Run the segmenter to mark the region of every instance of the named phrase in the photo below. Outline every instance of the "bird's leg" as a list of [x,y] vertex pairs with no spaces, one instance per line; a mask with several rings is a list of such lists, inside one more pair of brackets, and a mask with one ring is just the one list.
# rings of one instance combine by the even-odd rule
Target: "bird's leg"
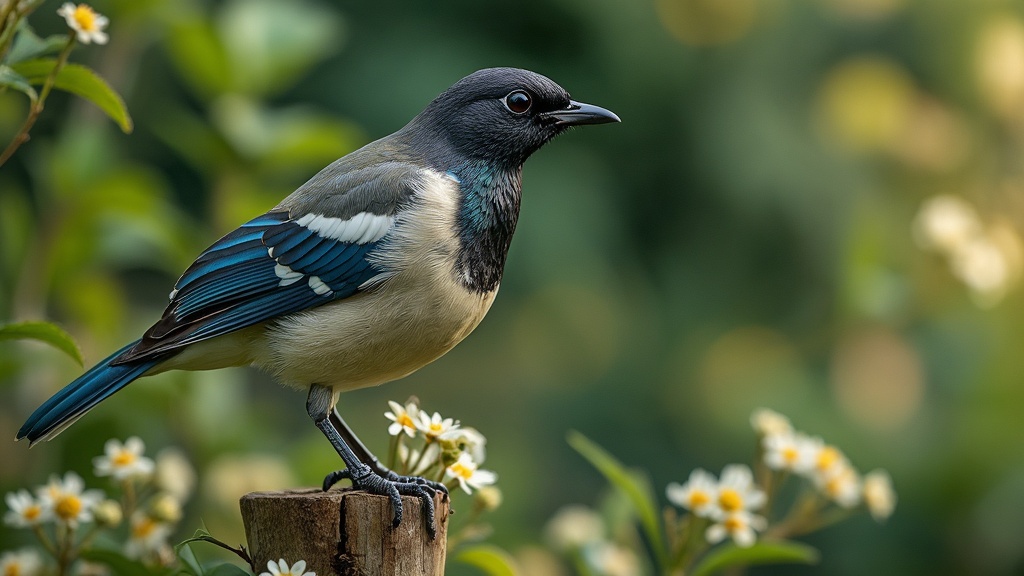
[[[363,463],[332,423],[330,416],[333,410],[334,396],[332,389],[315,383],[310,389],[307,399],[307,412],[317,426],[332,444],[345,463],[346,469],[328,475],[324,483],[325,491],[330,487],[327,480],[332,480],[331,484],[343,478],[351,479],[353,487],[375,494],[388,496],[392,503],[394,512],[393,527],[398,527],[402,518],[402,506],[401,495],[412,495],[420,498],[424,507],[428,533],[433,539],[436,535],[433,493],[428,487],[418,483],[391,480],[374,471],[367,464]],[[363,453],[370,454],[360,442],[359,448]],[[348,435],[354,439],[354,434],[345,426]]]
[[[386,479],[396,482],[410,482],[422,485],[432,496],[434,491],[441,492],[446,500],[448,499],[448,488],[442,483],[430,480],[417,476],[401,476],[383,465],[359,439],[335,409],[330,414],[331,423],[362,463],[366,464],[372,470]],[[339,470],[328,475],[324,481],[324,489],[327,489],[343,477],[344,470]]]

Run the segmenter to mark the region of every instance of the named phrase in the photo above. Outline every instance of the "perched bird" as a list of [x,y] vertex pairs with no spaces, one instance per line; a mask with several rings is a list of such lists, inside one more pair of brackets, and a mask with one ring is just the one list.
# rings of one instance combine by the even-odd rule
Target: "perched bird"
[[425,506],[429,532],[434,533],[433,496],[443,485],[415,477],[401,477],[382,466],[360,442],[334,409],[340,392],[380,384],[406,376],[448,352],[478,325],[495,298],[520,209],[522,165],[533,152],[573,125],[619,122],[618,116],[605,109],[571,100],[566,90],[542,75],[510,67],[476,71],[444,91],[405,127],[330,164],[268,212],[246,222],[202,252],[176,283],[162,317],[138,340],[120,349],[51,397],[30,416],[16,436],[34,442],[51,439],[94,406],[138,378],[174,369],[203,370],[245,365],[260,367],[286,384],[308,390],[307,412],[340,455],[346,468],[326,475],[324,490],[345,477],[357,488],[391,497],[396,527],[402,516],[401,494],[420,496]]

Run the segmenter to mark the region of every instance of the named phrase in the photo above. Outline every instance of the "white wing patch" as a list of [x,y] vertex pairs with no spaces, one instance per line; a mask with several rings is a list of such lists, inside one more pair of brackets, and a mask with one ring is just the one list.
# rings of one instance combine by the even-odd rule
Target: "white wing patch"
[[373,214],[369,212],[361,212],[347,220],[315,214],[307,214],[294,221],[322,237],[348,243],[363,244],[376,241],[382,238],[395,222],[394,216]]
[[276,263],[275,268],[275,273],[280,279],[279,286],[284,287],[292,284],[303,278],[305,276],[301,272],[293,271],[290,267]]
[[[341,242],[356,244],[364,244],[380,240],[395,223],[395,216],[379,215],[368,212],[361,212],[348,219],[335,218],[311,213],[303,216],[293,222],[314,232],[321,237]],[[275,267],[275,274],[280,278],[279,286],[284,287],[295,283],[304,278],[304,274],[278,263]],[[330,296],[334,291],[317,276],[309,276],[308,285],[317,295]],[[269,248],[268,255],[274,259],[274,248]]]

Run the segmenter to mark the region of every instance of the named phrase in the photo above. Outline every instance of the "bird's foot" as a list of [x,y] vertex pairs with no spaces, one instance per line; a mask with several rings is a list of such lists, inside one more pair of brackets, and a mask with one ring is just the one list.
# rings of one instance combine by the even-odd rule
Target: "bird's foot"
[[434,496],[440,490],[447,500],[448,492],[444,485],[421,478],[400,476],[385,468],[381,474],[362,463],[356,468],[348,468],[332,472],[325,477],[322,488],[325,492],[339,481],[346,478],[351,480],[353,487],[373,494],[384,495],[390,498],[394,512],[392,527],[396,528],[401,522],[403,513],[402,494],[421,498],[428,533],[431,539],[436,538],[436,530]]

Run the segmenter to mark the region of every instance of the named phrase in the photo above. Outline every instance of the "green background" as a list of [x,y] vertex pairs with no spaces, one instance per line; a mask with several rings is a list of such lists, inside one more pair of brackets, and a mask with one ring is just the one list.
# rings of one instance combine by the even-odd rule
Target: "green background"
[[[630,465],[646,470],[662,502],[664,486],[699,466],[715,471],[753,455],[750,410],[765,405],[789,415],[797,427],[838,444],[861,470],[888,468],[901,498],[893,518],[880,527],[863,515],[806,539],[824,552],[820,566],[776,571],[789,574],[1009,574],[1024,571],[1024,408],[1020,230],[1024,222],[1024,5],[1017,1],[951,2],[896,0],[564,0],[396,2],[104,0],[94,7],[111,18],[109,45],[78,48],[71,60],[90,64],[124,95],[137,129],[127,136],[89,103],[55,94],[28,142],[0,172],[0,319],[53,319],[77,337],[89,365],[139,334],[159,316],[176,276],[215,238],[270,207],[333,159],[401,127],[441,90],[475,69],[497,65],[529,68],[553,78],[579,99],[619,113],[623,124],[575,129],[536,154],[525,166],[522,214],[499,297],[482,326],[447,356],[400,382],[344,395],[338,407],[372,449],[386,450],[386,400],[419,396],[423,406],[477,428],[489,438],[486,467],[498,473],[506,504],[492,516],[493,542],[512,552],[544,542],[543,524],[563,504],[596,504],[606,484],[564,441],[567,430],[579,429]],[[339,461],[303,411],[304,396],[248,368],[194,374],[175,373],[144,380],[107,401],[54,441],[29,451],[25,443],[0,442],[0,492],[35,486],[54,472],[76,469],[92,484],[91,461],[107,438],[140,435],[151,451],[178,445],[199,468],[200,486],[177,537],[188,536],[202,521],[225,542],[241,541],[236,498],[250,489],[315,484]],[[0,437],[11,438],[37,404],[81,372],[73,362],[45,346],[0,343]],[[914,233],[923,205],[938,194],[965,200],[1002,258],[998,285],[981,291],[961,280],[976,261],[951,258]],[[0,140],[8,141],[25,115],[24,97],[0,93]],[[41,33],[61,33],[58,2],[47,2],[30,20]],[[1,549],[27,535],[0,527]]]

